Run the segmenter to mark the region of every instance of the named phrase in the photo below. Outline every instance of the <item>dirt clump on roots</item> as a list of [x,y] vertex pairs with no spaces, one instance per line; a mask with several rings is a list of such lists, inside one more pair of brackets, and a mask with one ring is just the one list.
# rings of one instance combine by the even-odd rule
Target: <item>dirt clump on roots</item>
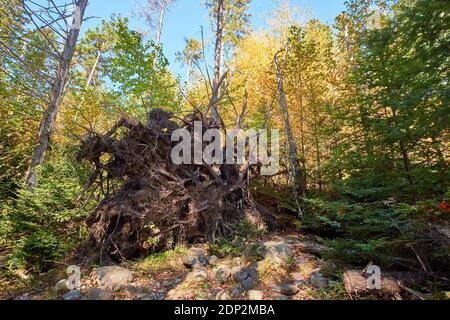
[[[86,242],[82,244],[77,253],[83,264],[107,263],[136,258],[169,248],[178,243],[200,241],[214,241],[218,238],[230,236],[241,221],[248,220],[257,225],[273,226],[272,217],[269,211],[254,201],[249,190],[250,181],[259,175],[260,166],[242,165],[174,165],[171,159],[172,148],[179,142],[171,142],[171,136],[175,129],[185,128],[193,134],[195,121],[203,121],[203,131],[212,128],[211,121],[205,119],[201,113],[197,112],[179,121],[182,125],[176,123],[171,113],[158,109],[149,113],[147,123],[143,123],[125,118],[121,120],[107,133],[102,135],[91,132],[83,141],[77,158],[94,164],[95,169],[85,189],[93,189],[95,185],[103,190],[107,189],[105,198],[86,220],[89,236]],[[120,185],[113,189],[112,185]]]

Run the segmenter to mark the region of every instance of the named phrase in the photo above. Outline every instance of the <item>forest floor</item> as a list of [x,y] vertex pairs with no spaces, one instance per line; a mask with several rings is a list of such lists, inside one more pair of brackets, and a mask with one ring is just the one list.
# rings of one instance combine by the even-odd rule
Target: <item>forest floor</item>
[[[173,250],[153,255],[141,260],[124,262],[119,266],[112,268],[97,268],[93,266],[91,270],[82,271],[80,290],[70,291],[65,287],[56,284],[66,276],[63,268],[56,269],[44,274],[31,284],[24,286],[16,286],[15,290],[3,293],[3,298],[26,300],[56,299],[77,300],[81,299],[96,300],[302,300],[329,299],[350,299],[346,293],[337,269],[333,262],[323,260],[310,252],[312,248],[318,248],[318,244],[313,242],[309,237],[300,235],[296,232],[269,234],[249,240],[237,238],[233,241],[215,245],[207,244],[190,247],[177,247]],[[14,287],[10,282],[9,289]]]
[[[136,261],[127,261],[118,266],[100,267],[93,266],[89,269],[82,271],[79,289],[70,291],[67,287],[65,266],[42,275],[32,282],[21,286],[10,284],[6,288],[15,289],[8,292],[0,293],[3,299],[32,300],[209,300],[344,300],[355,299],[346,292],[342,278],[345,269],[337,267],[333,261],[321,259],[320,254],[322,247],[314,241],[313,237],[295,232],[271,233],[249,239],[236,238],[232,241],[219,244],[203,244],[190,247],[180,247]],[[405,295],[401,299],[417,299],[412,295]],[[370,296],[364,299],[376,299],[380,297]]]

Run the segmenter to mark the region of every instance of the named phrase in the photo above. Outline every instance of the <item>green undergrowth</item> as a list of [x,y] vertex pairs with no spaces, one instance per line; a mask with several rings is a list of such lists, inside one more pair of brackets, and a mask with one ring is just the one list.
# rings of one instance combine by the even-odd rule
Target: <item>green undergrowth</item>
[[328,248],[323,256],[343,263],[363,266],[371,261],[385,268],[391,267],[420,270],[422,266],[418,257],[433,271],[446,270],[450,265],[449,256],[450,250],[444,238],[440,236],[436,230],[443,226],[448,226],[449,220],[449,214],[439,209],[439,201],[431,200],[419,202],[415,205],[411,205],[390,200],[368,203],[361,203],[345,201],[329,201],[319,198],[306,200],[308,211],[308,221],[296,224],[299,229],[317,235],[317,239]]

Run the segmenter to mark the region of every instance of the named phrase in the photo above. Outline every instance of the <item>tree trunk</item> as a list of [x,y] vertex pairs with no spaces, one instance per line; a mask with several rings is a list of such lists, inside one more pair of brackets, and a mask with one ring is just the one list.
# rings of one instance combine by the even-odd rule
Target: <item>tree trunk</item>
[[37,146],[34,151],[25,178],[27,188],[33,188],[37,185],[36,168],[43,163],[50,140],[51,134],[64,94],[68,79],[68,75],[71,63],[80,31],[81,24],[83,20],[85,10],[89,0],[77,0],[73,21],[71,28],[68,34],[67,38],[56,73],[56,76],[51,90],[49,103],[43,117],[40,127]]
[[156,45],[159,47],[161,43],[161,39],[164,22],[166,11],[166,4],[163,3],[161,6],[160,13],[158,28],[156,36]]
[[216,29],[215,54],[214,57],[214,71],[213,86],[212,106],[212,116],[213,120],[218,121],[219,116],[217,108],[217,104],[219,99],[219,89],[221,73],[221,58],[223,46],[223,40],[224,18],[224,0],[217,0],[217,9],[216,16],[217,14]]
[[192,62],[190,59],[187,65],[187,69],[186,82],[186,87],[189,84],[190,80],[191,72],[191,68]]
[[303,101],[303,82],[304,81],[300,80],[300,87],[298,91],[297,100],[299,101],[300,117],[300,126],[301,142],[301,146],[302,158],[301,158],[303,169],[305,172],[303,175],[303,184],[305,190],[308,182],[307,179],[306,170],[307,166],[306,161],[306,156],[305,135],[305,115]]
[[290,165],[291,177],[293,184],[293,189],[295,200],[297,204],[301,217],[303,218],[303,201],[300,199],[305,197],[305,188],[303,184],[303,176],[302,171],[298,157],[298,152],[291,126],[290,121],[286,97],[284,87],[282,70],[279,64],[278,57],[278,52],[274,58],[277,77],[279,97],[279,101],[282,113],[283,119],[286,135],[288,142],[288,149]]
[[372,294],[378,294],[399,297],[402,291],[396,280],[392,278],[384,276],[381,277],[381,287],[378,289],[370,289],[368,285],[368,278],[362,274],[362,272],[351,270],[344,273],[343,279],[344,285],[348,294],[352,296],[364,296]]
[[401,298],[400,294],[404,291],[408,293],[413,294],[417,297],[421,295],[407,287],[414,287],[426,284],[428,282],[438,283],[443,285],[448,284],[449,275],[448,272],[441,273],[423,272],[397,272],[395,271],[381,272],[381,289],[370,289],[368,285],[368,277],[363,272],[355,270],[349,270],[344,272],[343,281],[347,292],[353,297],[362,297],[372,294],[397,298]]
[[98,53],[95,61],[91,71],[87,82],[86,88],[87,90],[90,86],[93,80],[94,75],[98,64],[101,57],[101,52],[99,51]]
[[316,151],[317,172],[318,182],[319,191],[322,191],[323,187],[323,184],[321,172],[321,162],[320,145],[319,138],[315,137]]
[[[414,182],[413,178],[411,174],[411,163],[409,157],[409,156],[405,142],[401,138],[399,141],[400,149],[402,156],[403,164],[405,173],[407,177],[409,183],[411,187],[414,187]],[[396,121],[397,117],[397,112],[393,107],[392,109],[392,113],[394,117],[394,125],[398,126],[397,125],[398,122]],[[414,194],[414,196],[415,197],[417,196]],[[415,193],[415,191],[413,190],[414,193]]]

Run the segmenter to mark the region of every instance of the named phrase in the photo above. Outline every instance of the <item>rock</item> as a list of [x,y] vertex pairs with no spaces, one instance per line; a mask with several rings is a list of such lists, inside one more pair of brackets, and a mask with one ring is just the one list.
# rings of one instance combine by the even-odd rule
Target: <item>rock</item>
[[312,255],[319,257],[321,257],[323,254],[327,249],[325,246],[315,243],[303,243],[301,246],[301,248],[302,252],[311,254]]
[[310,276],[309,282],[314,286],[319,289],[323,289],[327,287],[328,283],[327,279],[321,274],[319,273],[315,273]]
[[208,264],[212,266],[213,266],[217,265],[219,260],[218,257],[213,255],[214,256],[210,256],[207,260],[208,260]]
[[275,291],[287,296],[291,296],[295,295],[299,292],[299,288],[296,286],[295,285],[283,284],[284,285],[277,286],[275,289]]
[[152,301],[157,300],[157,296],[153,294],[139,294],[137,297],[138,300],[147,301]]
[[206,265],[207,264],[207,260],[204,249],[199,248],[191,248],[188,253],[188,254],[182,257],[181,259],[183,264],[189,269],[200,268]]
[[258,284],[258,283],[255,279],[249,278],[248,278],[241,282],[242,286],[245,290],[250,290],[255,288]]
[[249,290],[253,289],[257,286],[258,282],[258,272],[253,268],[243,267],[245,266],[241,266],[239,267],[235,267],[231,270],[232,274],[234,280],[240,282],[242,286],[245,290]]
[[141,295],[148,294],[150,290],[146,287],[137,287],[133,285],[129,285],[125,287],[126,291],[130,293],[131,294],[137,295],[137,296]]
[[82,299],[83,300],[88,300],[92,301],[99,300],[113,300],[113,294],[109,291],[102,288],[90,288]]
[[190,282],[200,283],[203,282],[207,281],[208,277],[207,269],[205,268],[201,268],[203,269],[196,269],[191,272],[186,276],[186,280]]
[[125,286],[133,280],[133,276],[131,272],[124,268],[117,266],[110,266],[106,267],[97,268],[95,272],[97,278],[101,285],[111,289],[115,289],[120,288]]
[[233,278],[236,281],[241,282],[245,280],[249,277],[248,272],[246,267],[242,266],[236,266],[238,267],[234,267],[231,271]]
[[243,265],[243,262],[241,258],[239,257],[235,257],[237,258],[234,258],[232,262],[234,266],[239,266]]
[[241,289],[239,287],[235,287],[231,292],[231,296],[234,298],[240,298],[242,294]]
[[260,257],[270,261],[270,262],[276,266],[280,265],[288,259],[293,258],[293,253],[289,245],[285,243],[281,242],[267,242],[257,247],[256,252]]
[[268,242],[264,244],[267,250],[267,254],[277,256],[283,258],[291,258],[293,255],[292,251],[289,245],[286,244],[281,242]]
[[225,291],[223,290],[219,292],[216,296],[216,300],[220,301],[224,301],[231,300],[231,299],[230,295]]
[[258,278],[258,271],[254,268],[248,268],[247,270],[249,277],[255,280],[259,279]]
[[68,288],[68,284],[66,279],[62,279],[64,280],[61,280],[54,286],[53,291],[54,293],[60,295],[58,294],[63,294],[71,290]]
[[331,260],[327,260],[325,261],[324,261],[321,267],[321,272],[324,274],[328,275],[333,274],[336,272],[337,268],[336,264]]
[[28,293],[24,293],[26,294],[23,294],[15,298],[14,300],[21,301],[27,301],[32,300],[31,295]]
[[224,283],[231,277],[231,273],[232,273],[229,267],[225,265],[221,265],[214,269],[214,276],[217,282]]
[[264,258],[267,253],[267,248],[263,245],[261,246],[260,246],[256,249],[256,253],[261,257]]
[[238,266],[240,267],[234,267],[231,271],[233,278],[237,281],[242,282],[247,279],[250,278],[257,280],[258,278],[258,273],[256,269],[242,266]]
[[271,300],[282,301],[287,300],[291,300],[291,298],[285,295],[279,294],[281,295],[273,295],[271,298]]
[[251,290],[248,292],[249,300],[258,301],[264,300],[263,299],[264,297],[264,293],[261,291],[255,290]]
[[63,295],[63,299],[67,301],[77,301],[82,299],[82,295],[80,291],[78,290],[73,290]]

